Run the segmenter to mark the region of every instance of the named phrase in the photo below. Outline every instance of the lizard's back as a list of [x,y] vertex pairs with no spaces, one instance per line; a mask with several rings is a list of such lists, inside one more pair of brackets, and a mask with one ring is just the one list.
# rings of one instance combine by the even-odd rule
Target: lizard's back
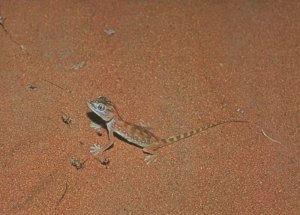
[[136,145],[142,147],[142,148],[147,146],[154,142],[158,142],[162,139],[156,136],[150,131],[145,127],[130,123],[122,120],[117,122],[116,123],[114,127],[114,132],[124,138],[128,141],[135,144]]

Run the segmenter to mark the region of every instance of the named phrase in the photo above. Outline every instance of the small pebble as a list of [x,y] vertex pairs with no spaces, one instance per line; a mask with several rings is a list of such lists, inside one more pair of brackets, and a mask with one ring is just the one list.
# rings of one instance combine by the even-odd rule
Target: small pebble
[[109,27],[107,28],[105,28],[104,31],[108,36],[111,36],[116,33],[114,29]]

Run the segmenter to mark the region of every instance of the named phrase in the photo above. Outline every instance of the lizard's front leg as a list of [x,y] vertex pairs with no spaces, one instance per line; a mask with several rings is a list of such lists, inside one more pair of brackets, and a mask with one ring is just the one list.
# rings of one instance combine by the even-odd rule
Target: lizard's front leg
[[102,147],[98,144],[94,144],[91,148],[90,146],[90,152],[94,155],[101,154],[108,149],[114,144],[113,137],[114,139],[113,132],[108,130],[108,143],[106,144]]
[[102,135],[102,126],[94,122],[91,122],[90,125],[90,127],[96,129],[98,134],[101,135]]

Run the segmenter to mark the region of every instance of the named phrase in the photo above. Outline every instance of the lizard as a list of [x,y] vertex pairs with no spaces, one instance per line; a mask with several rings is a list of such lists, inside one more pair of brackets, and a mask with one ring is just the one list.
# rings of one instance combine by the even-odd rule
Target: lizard
[[[209,129],[226,123],[241,122],[248,122],[241,120],[229,120],[207,125],[201,128],[194,129],[187,132],[171,136],[167,138],[161,138],[153,134],[150,130],[143,126],[137,125],[126,121],[122,119],[117,110],[116,106],[109,100],[105,96],[101,96],[96,99],[86,102],[91,111],[101,118],[106,125],[108,134],[108,143],[101,147],[97,144],[95,144],[90,148],[90,152],[94,155],[100,154],[113,146],[114,142],[114,133],[120,136],[129,142],[139,147],[144,151],[145,157],[144,161],[149,164],[156,159],[157,155],[156,151],[161,148],[200,133]],[[100,134],[101,132],[102,126],[94,122],[91,122],[90,127],[97,129]]]

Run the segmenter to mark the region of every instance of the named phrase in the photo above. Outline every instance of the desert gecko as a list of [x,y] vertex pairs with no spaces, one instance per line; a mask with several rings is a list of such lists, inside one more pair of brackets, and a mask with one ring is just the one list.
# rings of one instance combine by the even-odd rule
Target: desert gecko
[[[123,138],[137,146],[142,148],[145,155],[146,155],[144,161],[148,164],[155,160],[157,156],[155,151],[161,148],[204,131],[210,128],[221,125],[226,123],[237,122],[248,122],[246,121],[235,120],[225,121],[213,124],[209,124],[201,128],[196,129],[180,134],[168,137],[163,139],[156,136],[150,131],[146,127],[130,123],[123,120],[118,113],[115,105],[104,96],[100,96],[100,97],[94,100],[87,102],[88,107],[97,115],[104,121],[107,127],[108,135],[108,143],[101,148],[98,144],[94,144],[91,148],[90,152],[95,155],[101,153],[110,148],[114,144],[113,137],[114,139],[113,132],[119,135]],[[102,126],[92,121],[90,127],[94,128],[101,132]]]

